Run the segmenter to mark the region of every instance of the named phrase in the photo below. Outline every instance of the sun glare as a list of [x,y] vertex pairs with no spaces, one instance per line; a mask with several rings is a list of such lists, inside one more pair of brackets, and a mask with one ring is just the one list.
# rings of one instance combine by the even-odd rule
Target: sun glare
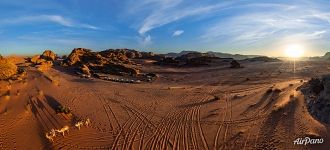
[[287,57],[296,58],[302,57],[304,53],[304,47],[301,45],[297,44],[294,44],[286,46],[285,50],[285,54]]

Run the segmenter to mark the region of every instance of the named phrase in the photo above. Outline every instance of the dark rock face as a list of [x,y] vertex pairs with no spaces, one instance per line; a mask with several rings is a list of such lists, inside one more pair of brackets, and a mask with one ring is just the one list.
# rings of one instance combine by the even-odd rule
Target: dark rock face
[[305,100],[307,104],[307,107],[311,115],[317,119],[325,123],[329,124],[330,122],[330,75],[325,75],[320,79],[316,78],[312,78],[309,82],[302,86],[301,90],[304,95],[305,95]]
[[312,78],[312,79],[308,81],[308,82],[310,86],[311,92],[312,92],[317,95],[324,89],[323,85],[320,79],[316,78]]
[[257,57],[245,59],[247,61],[256,61],[271,62],[280,62],[281,60],[276,58],[272,58],[264,56],[259,56],[261,57]]
[[230,67],[231,68],[242,68],[242,67],[238,61],[234,60],[232,62],[231,60]]
[[161,60],[157,62],[156,63],[156,64],[161,65],[167,65],[174,66],[178,66],[179,62],[179,61],[172,57],[167,57],[165,58],[164,58]]
[[140,58],[143,59],[149,59],[157,61],[160,61],[164,59],[165,57],[166,59],[165,55],[159,54],[155,54],[152,52],[141,52],[142,57]]
[[208,65],[215,59],[220,59],[216,57],[207,53],[193,52],[190,53],[184,54],[178,57],[174,58],[170,57],[166,57],[157,62],[156,64],[164,65],[181,66],[199,66]]

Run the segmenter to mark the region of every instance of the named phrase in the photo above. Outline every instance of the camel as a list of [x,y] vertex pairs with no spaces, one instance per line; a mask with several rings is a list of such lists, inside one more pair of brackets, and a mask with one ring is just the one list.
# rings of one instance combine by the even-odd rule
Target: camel
[[56,130],[57,132],[62,133],[63,136],[65,136],[65,133],[66,131],[69,132],[69,126],[65,126],[59,130]]
[[54,142],[54,139],[52,138],[56,137],[55,129],[52,129],[49,133],[45,133],[46,138],[50,140],[52,142]]
[[87,118],[85,122],[85,125],[88,126],[92,123],[91,122],[89,118]]
[[84,124],[83,121],[80,121],[76,123],[75,125],[80,131],[81,126]]

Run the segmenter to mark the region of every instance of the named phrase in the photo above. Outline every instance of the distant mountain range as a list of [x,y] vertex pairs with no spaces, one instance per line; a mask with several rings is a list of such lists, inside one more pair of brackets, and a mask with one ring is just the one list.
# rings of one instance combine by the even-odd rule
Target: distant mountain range
[[[232,58],[238,60],[249,59],[247,58],[261,57],[261,55],[249,55],[233,54],[217,52],[209,51],[205,53],[216,57],[223,58]],[[170,57],[177,57],[190,53],[194,53],[198,51],[182,51],[178,53],[169,53],[165,54],[165,56]]]
[[323,56],[309,57],[309,60],[316,60],[314,61],[321,60],[330,60],[330,52],[326,52]]
[[330,60],[330,52],[326,52],[324,56],[320,57],[327,60]]

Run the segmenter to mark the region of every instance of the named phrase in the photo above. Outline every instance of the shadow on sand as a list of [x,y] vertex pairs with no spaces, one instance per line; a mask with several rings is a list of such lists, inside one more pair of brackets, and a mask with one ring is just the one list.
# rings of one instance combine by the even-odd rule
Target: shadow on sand
[[[278,144],[280,144],[280,140],[283,139],[287,140],[291,140],[291,136],[293,136],[295,124],[295,120],[294,118],[296,111],[298,105],[297,104],[298,102],[296,98],[291,98],[289,102],[286,104],[276,109],[272,110],[265,122],[261,128],[259,134],[259,138],[262,141],[258,141],[258,148],[264,148],[277,149]],[[281,137],[276,136],[277,131],[277,127],[280,125],[284,128],[285,136],[282,135]],[[284,141],[287,142],[291,142],[289,141]]]

